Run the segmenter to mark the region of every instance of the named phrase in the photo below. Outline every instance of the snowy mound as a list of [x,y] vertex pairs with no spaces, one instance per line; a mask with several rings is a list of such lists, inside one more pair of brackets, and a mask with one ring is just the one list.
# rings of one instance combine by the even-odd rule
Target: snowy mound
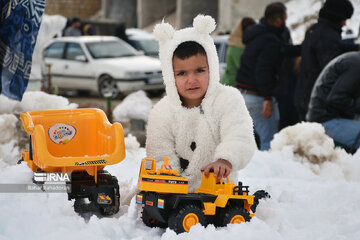
[[78,107],[78,105],[73,103],[70,104],[67,98],[60,96],[48,94],[44,92],[35,91],[33,92],[25,92],[25,93],[21,102],[15,101],[16,100],[11,100],[4,96],[0,94],[0,114],[9,113],[20,113],[26,111],[46,110],[61,109],[73,109]]
[[152,106],[152,102],[146,95],[144,91],[138,91],[129,95],[117,106],[115,108],[113,111],[114,120],[116,121],[123,122],[129,122],[131,118],[132,119],[139,119],[143,120],[147,123],[148,116],[151,110]]
[[283,129],[278,133],[274,135],[274,138],[271,142],[271,150],[276,151],[281,151],[285,148],[289,148],[294,154],[298,155],[307,159],[311,162],[316,164],[321,163],[325,161],[334,161],[337,157],[337,152],[333,140],[325,134],[325,130],[322,125],[318,123],[303,122],[295,125],[287,127]]

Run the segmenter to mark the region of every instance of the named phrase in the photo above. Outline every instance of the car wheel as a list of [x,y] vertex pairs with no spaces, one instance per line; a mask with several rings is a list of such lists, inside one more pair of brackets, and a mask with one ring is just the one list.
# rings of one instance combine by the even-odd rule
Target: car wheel
[[116,82],[112,77],[105,75],[107,76],[102,76],[99,80],[99,95],[104,98],[110,95],[113,99],[117,98],[121,95],[119,90],[116,84]]

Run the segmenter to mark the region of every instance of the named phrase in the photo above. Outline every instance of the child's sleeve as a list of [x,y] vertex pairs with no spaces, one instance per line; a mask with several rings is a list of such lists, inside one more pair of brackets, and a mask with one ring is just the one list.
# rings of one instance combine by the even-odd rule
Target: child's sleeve
[[173,169],[180,169],[180,165],[179,160],[175,152],[175,144],[174,137],[171,131],[171,118],[168,112],[163,103],[160,103],[153,108],[150,114],[147,127],[146,146],[146,151],[147,157],[155,158],[157,163],[157,169],[163,164],[164,157],[169,157],[169,163]]
[[[243,98],[241,94],[237,92],[232,92],[235,94],[226,94],[227,98],[220,99],[220,104],[218,105],[222,110],[219,121],[220,133],[220,143],[216,148],[214,156],[215,160],[220,158],[229,161],[232,165],[232,171],[244,168],[251,159],[256,149],[256,145],[253,130],[253,122],[247,109]],[[232,90],[239,91],[234,89]]]

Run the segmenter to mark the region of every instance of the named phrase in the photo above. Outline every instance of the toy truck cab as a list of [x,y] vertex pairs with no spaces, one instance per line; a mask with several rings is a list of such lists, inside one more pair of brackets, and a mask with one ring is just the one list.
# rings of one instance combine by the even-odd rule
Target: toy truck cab
[[244,209],[248,212],[250,217],[254,216],[254,214],[249,212],[251,211],[250,207],[254,204],[254,196],[249,194],[248,186],[243,186],[241,181],[236,186],[233,182],[229,182],[229,178],[223,179],[218,179],[213,176],[213,172],[210,172],[207,178],[204,173],[202,178],[201,185],[195,192],[196,193],[208,194],[212,195],[216,195],[217,197],[214,203],[208,203],[206,207],[213,208],[215,207],[219,209],[225,208],[228,204],[229,206],[229,201],[235,204]]
[[188,180],[184,177],[178,175],[178,170],[173,170],[168,162],[168,158],[165,158],[163,166],[156,171],[156,160],[149,158],[144,158],[142,161],[140,170],[139,174],[138,187],[141,191],[147,191],[161,193],[173,193],[184,194],[188,193]]

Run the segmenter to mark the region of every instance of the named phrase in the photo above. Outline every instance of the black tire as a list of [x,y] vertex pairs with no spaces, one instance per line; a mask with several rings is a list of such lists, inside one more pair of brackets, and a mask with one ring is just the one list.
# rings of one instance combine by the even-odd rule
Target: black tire
[[173,211],[171,213],[168,220],[168,224],[169,228],[173,230],[177,233],[187,232],[190,230],[191,226],[196,225],[194,224],[199,223],[204,226],[206,222],[204,214],[200,208],[196,205],[192,204],[187,204],[189,205],[183,205],[179,207]]
[[148,90],[146,91],[149,98],[158,97],[162,97],[165,91],[166,90],[163,89],[159,90]]
[[256,191],[253,195],[255,196],[254,198],[254,202],[252,206],[250,208],[254,214],[256,211],[256,209],[259,203],[260,198],[261,199],[270,198],[271,196],[264,190],[260,190]]
[[251,218],[249,213],[243,208],[238,206],[230,206],[220,210],[216,217],[217,221],[216,226],[217,226],[221,227],[226,226],[231,223],[232,224],[237,223],[246,222],[250,221]]
[[100,77],[99,82],[99,95],[104,98],[108,95],[106,94],[111,94],[111,95],[113,99],[117,98],[121,96],[120,90],[118,88],[116,84],[116,81],[111,77],[107,75]]
[[167,224],[165,223],[159,222],[159,221],[154,219],[149,215],[145,209],[143,209],[142,213],[142,217],[141,217],[145,225],[152,228],[156,227],[163,228],[167,228]]

